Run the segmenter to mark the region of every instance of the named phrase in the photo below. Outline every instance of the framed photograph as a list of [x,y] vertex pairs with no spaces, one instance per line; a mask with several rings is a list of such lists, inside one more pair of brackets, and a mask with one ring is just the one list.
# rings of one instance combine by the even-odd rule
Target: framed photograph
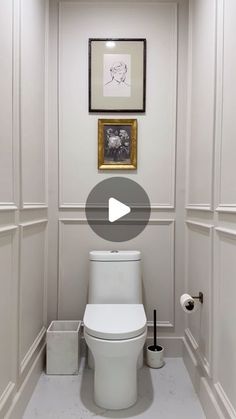
[[89,112],[145,112],[146,86],[146,39],[99,39],[91,38],[89,41]]
[[98,119],[98,169],[119,170],[126,170],[128,169],[133,170],[137,169],[137,119]]

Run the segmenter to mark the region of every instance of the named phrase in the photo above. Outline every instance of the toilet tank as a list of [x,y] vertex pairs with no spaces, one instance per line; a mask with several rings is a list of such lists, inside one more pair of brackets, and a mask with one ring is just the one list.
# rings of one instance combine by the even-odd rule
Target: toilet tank
[[141,253],[138,251],[92,251],[89,253],[90,265],[89,285],[88,298],[88,302],[91,304],[135,304],[142,303],[141,265]]

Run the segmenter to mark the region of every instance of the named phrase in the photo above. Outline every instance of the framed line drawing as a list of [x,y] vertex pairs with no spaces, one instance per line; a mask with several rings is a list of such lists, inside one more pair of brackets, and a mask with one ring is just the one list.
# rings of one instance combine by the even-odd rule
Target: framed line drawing
[[146,39],[136,38],[127,39],[89,38],[89,112],[136,112],[145,112],[146,92]]
[[137,170],[137,119],[98,119],[98,169],[103,170]]

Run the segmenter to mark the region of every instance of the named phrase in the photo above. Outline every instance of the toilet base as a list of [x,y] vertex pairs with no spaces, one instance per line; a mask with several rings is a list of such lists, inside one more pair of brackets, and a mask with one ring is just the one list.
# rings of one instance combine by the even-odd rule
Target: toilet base
[[118,410],[128,408],[137,402],[137,366],[138,358],[145,342],[146,341],[146,331],[141,335],[131,339],[114,341],[95,338],[85,333],[85,339],[93,355],[95,363],[94,376],[94,399],[96,404],[100,407],[112,410]]
[[[124,409],[129,407],[136,403],[137,399],[137,369],[134,362],[132,366],[123,359],[122,368],[119,361],[116,364],[112,358],[108,361],[102,362],[100,367],[95,368],[94,377],[94,402],[100,407],[107,409]],[[132,372],[127,375],[127,369]]]
[[[88,349],[88,353],[87,358],[88,367],[93,370],[94,370],[94,359],[90,349]],[[144,357],[143,352],[143,348],[142,348],[139,355],[138,360],[137,366],[138,368],[139,369],[143,367],[144,360],[143,359]]]

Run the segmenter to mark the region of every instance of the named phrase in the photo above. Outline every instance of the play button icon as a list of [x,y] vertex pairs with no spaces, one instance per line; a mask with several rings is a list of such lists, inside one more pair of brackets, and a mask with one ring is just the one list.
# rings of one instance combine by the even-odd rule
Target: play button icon
[[114,222],[121,218],[130,213],[131,210],[130,207],[124,204],[116,199],[111,197],[110,199],[109,197],[109,207],[108,218],[110,222]]
[[87,199],[85,211],[88,223],[92,230],[103,239],[114,242],[124,242],[132,239],[142,232],[148,223],[150,215],[150,204],[148,196],[144,189],[136,182],[127,177],[117,177],[108,178],[98,183],[90,192]]

